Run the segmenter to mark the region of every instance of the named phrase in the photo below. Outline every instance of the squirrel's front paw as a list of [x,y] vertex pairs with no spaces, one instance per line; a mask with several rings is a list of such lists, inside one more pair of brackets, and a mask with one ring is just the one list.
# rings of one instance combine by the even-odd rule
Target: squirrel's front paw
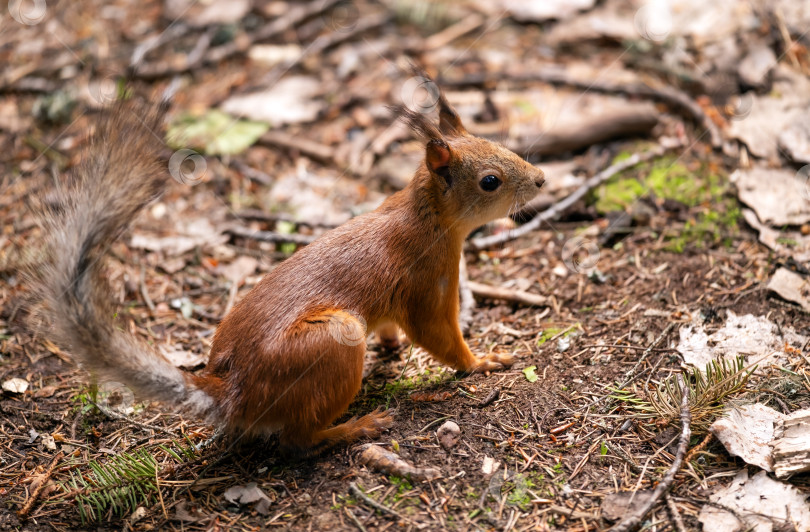
[[514,362],[514,356],[507,354],[491,354],[478,358],[475,365],[468,372],[475,372],[479,373],[500,370],[511,366]]

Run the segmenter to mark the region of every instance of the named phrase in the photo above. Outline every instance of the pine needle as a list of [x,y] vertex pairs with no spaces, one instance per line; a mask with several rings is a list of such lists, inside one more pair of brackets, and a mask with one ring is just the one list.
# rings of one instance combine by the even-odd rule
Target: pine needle
[[[104,463],[97,460],[90,461],[87,465],[89,470],[82,473],[77,470],[70,470],[70,479],[61,485],[65,498],[75,500],[82,523],[97,522],[110,517],[123,517],[129,515],[139,506],[150,506],[161,499],[158,482],[160,470],[158,462],[147,449],[141,448],[132,452],[125,452]],[[186,447],[176,442],[170,447],[162,445],[156,446],[179,463],[196,458],[193,443],[186,437],[190,445]]]
[[[698,435],[706,433],[712,422],[720,416],[730,398],[744,389],[751,374],[757,367],[745,368],[745,357],[739,356],[733,359],[714,360],[707,364],[705,371],[695,368],[686,369],[684,377],[689,396],[693,433]],[[662,426],[678,424],[682,392],[677,383],[677,375],[672,375],[662,381],[653,390],[638,390],[635,385],[630,389],[612,389],[612,398],[622,402],[639,417],[643,419],[656,419],[656,424]]]

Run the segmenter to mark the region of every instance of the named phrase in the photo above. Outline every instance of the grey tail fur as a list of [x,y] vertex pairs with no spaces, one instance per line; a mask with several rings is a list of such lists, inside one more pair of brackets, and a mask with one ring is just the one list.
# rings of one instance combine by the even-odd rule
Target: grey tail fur
[[141,210],[162,193],[169,178],[166,164],[161,161],[163,108],[130,102],[119,103],[100,120],[89,150],[69,181],[58,189],[56,201],[43,209],[44,260],[29,273],[31,284],[40,300],[43,335],[68,352],[100,382],[117,381],[131,388],[136,395],[178,406],[182,411],[214,421],[219,417],[213,399],[196,386],[192,376],[176,367],[152,347],[118,328],[115,323],[116,309],[103,269],[104,257],[111,244],[125,231]]

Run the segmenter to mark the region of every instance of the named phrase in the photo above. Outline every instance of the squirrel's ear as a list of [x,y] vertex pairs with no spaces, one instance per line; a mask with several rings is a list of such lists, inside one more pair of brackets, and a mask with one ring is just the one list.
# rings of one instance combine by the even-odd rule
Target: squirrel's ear
[[444,178],[448,185],[452,185],[452,180],[449,167],[451,157],[450,148],[444,140],[438,139],[432,139],[427,143],[426,152],[426,163],[429,170],[434,173]]
[[463,136],[468,134],[462,123],[458,114],[449,103],[443,94],[441,94],[439,100],[439,128],[442,133],[447,136]]

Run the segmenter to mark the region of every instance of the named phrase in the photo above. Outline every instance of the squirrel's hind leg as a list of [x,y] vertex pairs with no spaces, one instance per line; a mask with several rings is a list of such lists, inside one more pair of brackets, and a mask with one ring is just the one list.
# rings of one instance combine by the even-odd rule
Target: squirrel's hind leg
[[344,413],[361,388],[364,358],[366,349],[366,327],[350,313],[337,309],[328,309],[303,317],[293,328],[287,340],[291,352],[287,355],[297,357],[303,371],[293,386],[296,393],[288,394],[289,400],[280,408],[290,414],[279,434],[282,447],[288,451],[309,453],[322,450],[340,443],[348,443],[363,437],[375,437],[394,423],[387,412],[376,411],[333,427],[327,428],[336,419]]

